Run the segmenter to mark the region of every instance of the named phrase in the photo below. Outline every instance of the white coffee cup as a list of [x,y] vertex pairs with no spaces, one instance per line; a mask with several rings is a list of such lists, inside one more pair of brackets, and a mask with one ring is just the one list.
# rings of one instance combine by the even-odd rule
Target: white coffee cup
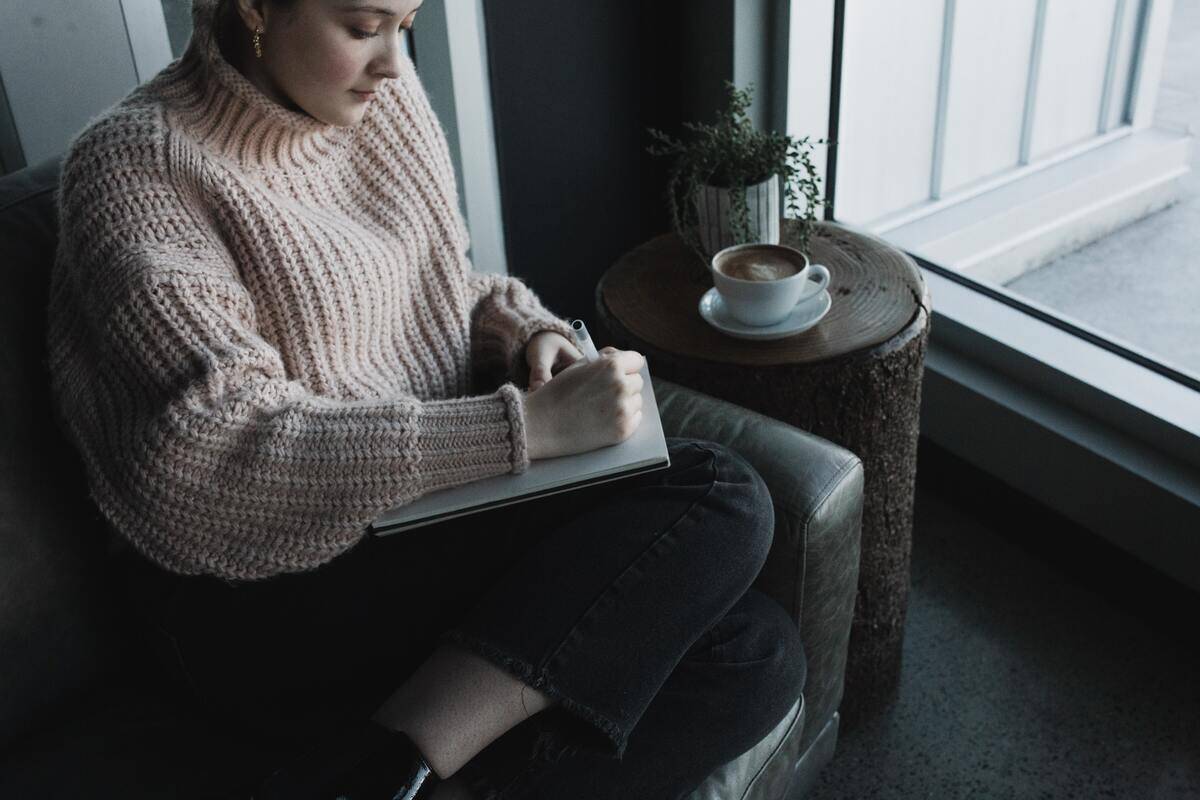
[[716,253],[710,261],[710,269],[716,289],[732,316],[745,325],[759,327],[773,325],[783,321],[797,305],[815,298],[828,287],[830,278],[829,270],[821,264],[811,264],[806,256],[796,249],[782,245],[762,243],[748,243],[731,246]]

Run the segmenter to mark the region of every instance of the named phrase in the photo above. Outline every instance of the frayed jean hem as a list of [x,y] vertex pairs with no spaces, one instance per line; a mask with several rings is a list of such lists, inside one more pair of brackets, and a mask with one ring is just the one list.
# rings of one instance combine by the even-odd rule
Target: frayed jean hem
[[[566,695],[544,671],[539,672],[527,661],[486,640],[457,629],[450,629],[439,635],[439,641],[456,644],[473,652],[506,671],[523,683],[542,692],[580,723],[563,729],[551,724],[539,725],[539,734],[535,742],[533,755],[536,760],[552,763],[585,747],[617,761],[623,758],[629,735],[615,722],[589,706]],[[550,708],[534,717],[545,717]]]

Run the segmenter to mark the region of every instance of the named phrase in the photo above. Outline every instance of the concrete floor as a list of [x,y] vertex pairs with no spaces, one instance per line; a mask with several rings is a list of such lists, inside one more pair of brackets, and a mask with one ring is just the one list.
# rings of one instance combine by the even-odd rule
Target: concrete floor
[[922,438],[918,452],[911,583],[899,694],[887,708],[863,719],[844,721],[834,759],[822,773],[808,800],[1008,798],[1129,798],[1135,800],[1200,797],[1200,597],[976,470]]
[[[1075,252],[1056,259],[1005,284],[1006,288],[1057,310],[1129,344],[1153,358],[1200,379],[1200,247],[1200,148],[1193,142],[1190,172],[1181,179],[1181,197],[1174,205],[1135,222]],[[1162,81],[1156,108],[1156,125],[1200,134],[1200,2],[1174,2]]]

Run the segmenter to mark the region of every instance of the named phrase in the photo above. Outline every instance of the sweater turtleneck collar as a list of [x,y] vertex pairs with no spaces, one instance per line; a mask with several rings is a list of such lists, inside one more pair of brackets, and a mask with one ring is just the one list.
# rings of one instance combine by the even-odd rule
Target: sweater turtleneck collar
[[176,122],[189,131],[201,144],[248,169],[295,170],[306,171],[334,160],[354,134],[355,128],[328,124],[301,112],[292,111],[266,95],[224,58],[213,32],[218,0],[193,0],[193,30],[185,51],[161,76],[163,94],[172,98]]

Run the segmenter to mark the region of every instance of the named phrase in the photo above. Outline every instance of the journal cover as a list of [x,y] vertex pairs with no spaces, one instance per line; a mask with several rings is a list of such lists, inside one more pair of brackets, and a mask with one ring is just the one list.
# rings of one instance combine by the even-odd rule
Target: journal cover
[[375,535],[385,535],[548,495],[633,476],[669,467],[670,463],[667,446],[647,364],[642,367],[643,389],[642,420],[634,434],[624,442],[584,453],[532,461],[527,471],[519,475],[505,474],[430,493],[411,503],[390,509],[372,523],[368,531]]

